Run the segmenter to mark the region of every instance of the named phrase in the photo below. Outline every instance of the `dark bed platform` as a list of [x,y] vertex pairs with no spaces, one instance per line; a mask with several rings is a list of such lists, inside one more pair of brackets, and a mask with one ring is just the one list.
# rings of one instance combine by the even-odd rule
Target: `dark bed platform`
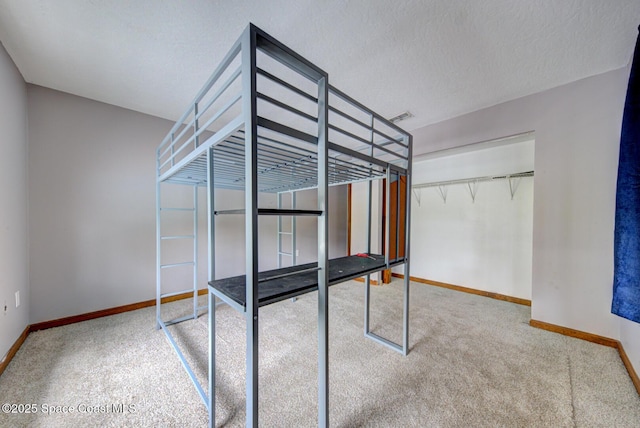
[[[259,280],[259,289],[258,294],[259,306],[263,306],[317,290],[318,282],[317,263],[306,264],[260,272],[258,276]],[[329,260],[329,286],[342,282],[386,269],[384,255],[370,254],[375,260],[366,257],[350,256],[342,257]],[[210,288],[218,296],[222,295],[231,299],[241,307],[245,307],[246,286],[245,275],[241,275],[209,282]],[[393,264],[403,263],[400,261]]]

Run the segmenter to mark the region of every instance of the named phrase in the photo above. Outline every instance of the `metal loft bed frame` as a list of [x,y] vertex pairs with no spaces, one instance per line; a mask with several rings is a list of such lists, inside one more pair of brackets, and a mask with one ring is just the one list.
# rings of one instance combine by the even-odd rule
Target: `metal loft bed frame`
[[[157,149],[157,328],[164,331],[208,409],[210,426],[215,426],[215,318],[216,298],[243,314],[246,320],[246,426],[258,426],[258,314],[261,306],[318,290],[318,425],[328,427],[328,286],[365,275],[364,335],[404,355],[408,354],[409,236],[412,136],[330,85],[326,73],[250,23],[191,104]],[[400,249],[400,233],[396,233],[396,251],[391,255],[389,238],[384,253],[373,259],[351,256],[328,260],[328,232],[327,195],[329,186],[363,181],[368,183],[367,253],[371,247],[372,180],[385,179],[387,196],[393,182],[407,181],[402,201],[399,183],[395,201],[386,202],[386,237],[392,226],[400,231],[400,222],[404,221],[404,248]],[[318,263],[282,267],[282,254],[278,254],[278,269],[258,272],[258,218],[264,214],[281,217],[316,216],[318,228]],[[376,335],[369,330],[370,274],[404,264],[403,327],[402,343],[398,344]],[[215,263],[216,216],[243,215],[245,220],[245,275],[228,278],[217,278]],[[168,327],[173,324],[198,317],[200,311],[208,307],[209,341],[208,394],[200,384]],[[206,307],[198,307],[198,187],[207,188],[208,302]],[[193,314],[175,319],[163,320],[162,299],[186,292],[193,293]],[[162,186],[167,183],[193,186],[193,207],[164,206],[161,201]],[[163,224],[167,211],[186,211],[193,219],[193,234],[167,233]],[[167,292],[162,276],[180,266],[193,270],[193,285],[190,289]],[[297,209],[293,195],[290,208],[282,208],[281,194],[304,189],[317,189],[317,206],[312,209]],[[216,189],[244,190],[244,207],[222,211],[214,206]],[[193,240],[193,260],[170,263],[163,254],[168,243]],[[266,209],[258,206],[259,192],[278,194],[278,209]],[[405,206],[404,217],[396,215],[396,224],[390,226],[390,204],[400,208],[401,201]],[[282,223],[278,223],[278,252],[283,253],[281,246]]]

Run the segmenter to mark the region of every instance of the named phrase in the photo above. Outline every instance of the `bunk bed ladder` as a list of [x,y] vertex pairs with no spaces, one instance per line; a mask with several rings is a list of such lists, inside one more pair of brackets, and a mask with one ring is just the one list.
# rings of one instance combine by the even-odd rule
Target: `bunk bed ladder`
[[[283,220],[282,216],[278,216],[277,229],[277,268],[284,268],[283,258],[290,258],[290,264],[287,266],[295,266],[296,264],[297,253],[296,242],[296,216],[290,216],[290,227],[286,232],[283,228]],[[296,194],[295,190],[290,192],[280,192],[277,196],[277,210],[283,210],[283,197],[284,193],[290,193],[290,210],[296,210]],[[285,251],[282,244],[288,235],[291,244],[288,246],[289,252]],[[291,300],[293,302],[297,301],[297,297],[292,297]]]
[[[290,258],[291,262],[288,266],[295,266],[296,264],[297,253],[296,242],[296,216],[290,216],[290,226],[288,230],[283,229],[284,224],[282,216],[279,215],[277,225],[277,251],[278,259],[277,267],[280,268],[286,267],[283,258]],[[296,193],[293,191],[285,193],[290,193],[290,209],[295,210],[296,208]],[[277,210],[283,210],[283,198],[285,191],[277,194]],[[288,247],[289,251],[285,251],[283,244],[288,236],[290,243]]]
[[[157,206],[156,228],[157,236],[157,268],[156,277],[157,295],[156,315],[157,319],[156,328],[161,329],[161,323],[167,326],[190,319],[194,319],[198,317],[198,311],[202,309],[206,309],[206,306],[198,307],[197,296],[198,298],[198,262],[197,258],[198,244],[198,185],[193,185],[193,203],[192,207],[163,207],[161,202],[160,189],[161,182],[157,184],[157,196],[156,200]],[[167,321],[163,321],[161,304],[164,299],[176,298],[182,297],[192,293],[193,307],[193,311],[191,314]],[[191,266],[193,274],[193,278],[191,287],[183,290],[168,292],[164,292],[164,281],[163,280],[164,272],[187,266]],[[167,220],[163,218],[163,213],[180,212],[191,213],[192,229],[191,234],[164,234],[162,224]],[[182,260],[170,263],[164,260],[162,255],[163,251],[163,243],[170,241],[179,241],[192,241],[192,252],[187,260]]]

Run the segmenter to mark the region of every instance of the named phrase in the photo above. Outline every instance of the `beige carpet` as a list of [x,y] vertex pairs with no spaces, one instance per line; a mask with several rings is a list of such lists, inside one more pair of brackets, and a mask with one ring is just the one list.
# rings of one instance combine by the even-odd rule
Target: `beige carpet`
[[[412,284],[410,335],[411,351],[407,358],[363,337],[363,284],[350,281],[330,289],[330,425],[336,427],[640,427],[640,400],[615,349],[529,327],[530,308],[420,284]],[[154,307],[31,334],[0,379],[1,403],[34,404],[37,414],[0,414],[1,427],[169,426],[184,427],[204,427],[208,420],[204,405],[162,332],[155,330]],[[260,348],[260,425],[272,427],[317,427],[317,366],[316,293],[311,293],[293,302],[287,300],[261,309]],[[218,307],[218,351],[217,426],[244,426],[244,322],[241,316],[225,305]],[[372,288],[372,328],[377,334],[399,341],[401,333],[401,281],[396,281],[391,285]],[[174,334],[189,355],[195,371],[206,386],[207,316],[172,327]],[[167,311],[177,315],[189,310],[189,301],[165,305]],[[62,406],[73,406],[74,413],[43,414],[43,410],[65,411]]]

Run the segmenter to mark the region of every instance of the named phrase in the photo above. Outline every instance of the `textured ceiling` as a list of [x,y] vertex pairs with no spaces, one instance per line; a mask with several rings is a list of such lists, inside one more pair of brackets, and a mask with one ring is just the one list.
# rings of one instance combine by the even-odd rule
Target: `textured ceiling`
[[349,1],[325,0],[184,0],[0,0],[0,40],[28,82],[166,118],[176,120],[249,22],[257,25],[328,72],[332,84],[388,118],[409,109],[416,116],[401,123],[402,128],[412,129],[627,65],[633,52],[640,16],[640,0],[353,0]]

